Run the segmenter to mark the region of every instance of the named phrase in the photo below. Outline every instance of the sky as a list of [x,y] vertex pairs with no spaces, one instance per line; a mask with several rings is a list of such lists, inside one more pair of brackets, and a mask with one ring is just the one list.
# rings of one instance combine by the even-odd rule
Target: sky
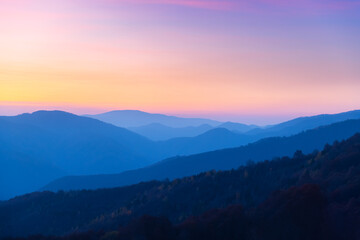
[[0,0],[0,115],[11,115],[43,109],[60,109],[78,114],[95,113],[118,109],[133,109],[182,116],[207,117],[215,119],[261,124],[270,124],[298,116],[341,112],[360,108],[360,0],[166,0]]

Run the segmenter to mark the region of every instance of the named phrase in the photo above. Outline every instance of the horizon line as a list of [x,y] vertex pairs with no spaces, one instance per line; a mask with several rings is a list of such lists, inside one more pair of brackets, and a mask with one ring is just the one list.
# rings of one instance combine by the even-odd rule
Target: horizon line
[[[253,114],[243,115],[245,114],[238,115],[234,114],[233,117],[253,118],[253,119],[258,118],[265,117],[269,120],[272,118],[284,118],[284,120],[274,121],[270,123],[261,124],[247,121],[240,121],[228,119],[229,120],[224,120],[227,114],[221,115],[215,115],[211,114],[207,116],[196,115],[183,113],[168,113],[152,112],[144,110],[134,109],[117,109],[106,111],[100,111],[96,113],[76,113],[76,111],[72,111],[60,108],[55,107],[51,109],[43,108],[30,111],[26,111],[20,112],[13,114],[8,114],[0,113],[0,116],[11,117],[18,116],[24,114],[31,114],[42,111],[48,112],[52,112],[56,111],[70,113],[78,116],[89,117],[96,115],[99,115],[112,112],[130,111],[139,112],[150,114],[163,115],[170,117],[187,118],[194,118],[205,119],[219,122],[220,123],[224,123],[228,122],[239,123],[249,125],[256,125],[262,127],[278,124],[290,121],[295,119],[302,118],[319,116],[324,115],[334,115],[351,112],[360,111],[360,109],[355,109],[344,111],[337,112],[333,113],[305,114],[291,114],[295,116],[285,115],[263,115]],[[218,119],[219,116],[222,120]]]

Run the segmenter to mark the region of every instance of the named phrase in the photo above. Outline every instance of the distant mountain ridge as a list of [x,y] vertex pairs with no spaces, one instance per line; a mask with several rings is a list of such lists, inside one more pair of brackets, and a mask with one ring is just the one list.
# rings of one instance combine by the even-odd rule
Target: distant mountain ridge
[[249,161],[257,162],[279,156],[291,156],[295,151],[300,150],[306,153],[321,149],[325,144],[346,139],[350,137],[356,133],[360,132],[360,120],[347,120],[347,121],[331,124],[333,125],[324,126],[288,137],[275,137],[264,139],[246,146],[220,150],[187,156],[170,158],[144,168],[124,172],[119,174],[107,175],[81,176],[74,176],[66,177],[53,181],[42,189],[54,191],[61,190],[92,189],[117,187],[121,186],[135,184],[143,181],[171,179],[188,176],[213,169],[218,170],[227,170],[238,167],[245,164]]
[[159,123],[153,123],[148,125],[137,127],[128,127],[127,129],[146,137],[154,141],[163,141],[168,140],[173,138],[184,137],[194,137],[212,129],[213,127],[207,124],[203,124],[199,126],[191,126],[178,128],[170,127],[163,125]]
[[307,130],[315,128],[320,126],[327,125],[334,123],[354,119],[360,119],[360,110],[355,110],[346,112],[334,114],[324,114],[312,116],[296,118],[288,121],[264,128],[253,129],[247,132],[247,134],[252,135],[260,135],[263,139],[263,137],[276,136],[288,136]]
[[[221,128],[211,127],[211,129],[194,137],[184,137],[155,142],[126,129],[94,119],[60,111],[39,111],[32,114],[24,114],[12,117],[0,117],[0,200],[24,193],[36,190],[53,180],[63,176],[76,175],[107,174],[116,174],[127,170],[140,168],[170,157],[196,154],[226,148],[237,147],[251,143],[266,137],[277,136],[286,136],[294,132],[298,133],[309,127],[317,126],[325,122],[348,118],[357,118],[360,111],[355,111],[339,114],[340,118],[332,115],[325,115],[325,120],[318,121],[318,116],[303,118],[306,120],[293,120],[291,124],[285,123],[285,127],[274,126],[262,129],[258,133],[256,129],[241,133]],[[224,127],[243,127],[242,124],[226,123]],[[22,183],[21,179],[26,179]]]
[[158,142],[159,147],[162,149],[164,156],[188,155],[205,152],[226,148],[240,146],[251,142],[252,138],[246,135],[238,134],[229,130],[225,128],[214,128],[206,132],[197,136],[193,137],[176,138]]
[[225,128],[231,131],[238,133],[245,133],[251,130],[259,128],[259,126],[253,125],[249,125],[240,123],[230,122],[225,122],[217,126],[219,128]]
[[244,138],[249,139],[248,143],[262,138],[276,136],[288,136],[317,127],[351,119],[360,119],[360,110],[356,110],[352,111],[335,114],[324,114],[312,116],[296,118],[288,121],[270,126],[262,127],[232,122],[220,122],[206,119],[190,118],[182,118],[158,114],[153,114],[135,110],[119,110],[96,115],[87,115],[87,116],[122,127],[125,127],[152,140],[159,141],[168,140],[172,138],[193,137],[204,133],[207,125],[212,127],[206,130],[213,128],[225,128],[235,133],[244,135]]
[[210,125],[214,127],[222,123],[214,120],[199,118],[184,118],[172,116],[161,114],[157,114],[149,113],[137,110],[117,110],[113,111],[94,115],[84,115],[84,116],[97,119],[105,122],[110,123],[116,126],[128,128],[129,127],[138,127],[155,123],[158,123],[170,127],[179,128],[193,126],[199,126],[205,124]]

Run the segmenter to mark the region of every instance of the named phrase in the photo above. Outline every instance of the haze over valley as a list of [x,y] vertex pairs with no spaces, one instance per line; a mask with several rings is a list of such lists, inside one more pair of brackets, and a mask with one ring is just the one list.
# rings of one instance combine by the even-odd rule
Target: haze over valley
[[115,0],[0,0],[0,240],[314,240],[360,240],[360,0]]

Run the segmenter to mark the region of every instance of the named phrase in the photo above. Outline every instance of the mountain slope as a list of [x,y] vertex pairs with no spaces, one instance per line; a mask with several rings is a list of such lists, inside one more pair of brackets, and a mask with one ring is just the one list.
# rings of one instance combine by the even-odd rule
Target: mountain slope
[[253,125],[248,125],[239,123],[227,122],[214,127],[208,124],[204,124],[197,126],[179,127],[173,128],[175,127],[169,127],[159,123],[154,123],[143,126],[137,127],[128,127],[128,129],[139,134],[148,138],[155,141],[162,141],[169,140],[173,138],[194,137],[204,133],[212,129],[217,128],[223,128],[238,134],[244,133],[253,129],[258,128],[257,126]]
[[85,116],[93,118],[121,127],[138,127],[154,123],[158,123],[170,127],[178,128],[192,126],[199,126],[205,124],[213,126],[219,125],[221,123],[213,120],[198,118],[185,118],[163,115],[165,114],[153,114],[140,111],[136,110],[118,110],[100,114],[92,115],[87,115]]
[[[31,114],[24,114],[13,117],[0,117],[0,168],[5,172],[6,176],[2,175],[0,186],[6,185],[7,189],[11,189],[12,194],[8,193],[2,188],[2,196],[22,193],[24,189],[33,190],[39,188],[39,182],[34,180],[40,176],[44,178],[41,185],[61,175],[78,174],[112,173],[144,166],[155,161],[156,154],[151,154],[155,147],[153,142],[128,130],[113,126],[94,119],[77,116],[69,113],[57,111],[41,111]],[[19,184],[13,179],[23,179],[23,183]],[[26,175],[23,171],[27,171]]]
[[252,138],[246,135],[240,134],[235,133],[224,128],[214,128],[200,135],[195,137],[181,138],[176,138],[165,141],[158,142],[159,147],[163,150],[164,157],[169,156],[185,155],[189,155],[204,152],[226,148],[234,147],[243,145],[249,142]]
[[161,141],[168,140],[173,138],[186,137],[194,137],[212,129],[213,127],[207,124],[205,124],[198,126],[191,126],[178,128],[170,127],[163,125],[159,123],[153,123],[148,125],[137,127],[128,127],[128,129],[136,133],[146,137],[154,141]]
[[232,169],[245,164],[250,160],[257,162],[267,159],[271,159],[277,156],[290,156],[297,150],[301,150],[307,154],[317,149],[321,149],[326,144],[345,139],[360,131],[360,120],[349,120],[343,122],[321,127],[311,130],[289,137],[277,137],[264,139],[249,145],[236,148],[215,151],[183,157],[176,157],[165,160],[144,168],[111,175],[79,176],[71,176],[58,179],[45,186],[44,190],[51,190],[90,189],[121,186],[138,183],[142,181],[170,179],[181,177],[188,176],[213,169],[220,170]]
[[[229,122],[222,123],[215,128],[224,128],[234,133],[242,135],[241,145],[253,142],[264,138],[278,136],[288,136],[321,126],[352,119],[360,119],[360,110],[353,111],[336,114],[327,114],[298,118],[282,123],[275,125],[262,128],[252,125],[248,125],[239,123]],[[141,135],[142,135],[154,140],[168,140],[172,141],[171,137],[177,138],[180,137],[193,137],[206,132],[197,132],[202,129],[200,127],[176,128],[164,127],[160,124],[150,124],[150,125],[138,127],[130,128],[129,129],[134,131]],[[196,151],[188,151],[188,153],[198,153],[204,151],[201,148]],[[223,148],[235,146],[237,145],[224,145]],[[207,151],[217,149],[215,148],[209,148]],[[176,150],[172,155],[179,154]],[[187,134],[189,136],[181,136]],[[181,141],[185,142],[185,138]],[[188,139],[190,143],[192,141]]]
[[[1,170],[0,185],[0,200],[20,194],[36,190],[51,181],[62,176],[73,175],[105,174],[116,173],[145,166],[165,158],[175,155],[182,155],[209,151],[215,149],[236,146],[242,143],[236,140],[242,137],[227,131],[211,131],[198,137],[177,139],[155,143],[142,136],[128,130],[90,118],[59,111],[39,111],[32,114],[24,114],[12,117],[0,117],[0,166]],[[25,182],[19,182],[22,178]]]
[[[209,171],[198,175],[171,181],[154,181],[125,187],[92,191],[50,192],[34,193],[15,198],[5,202],[0,202],[0,237],[8,235],[16,236],[40,233],[62,235],[73,231],[98,230],[117,230],[119,225],[125,226],[130,220],[144,215],[161,216],[168,218],[174,224],[181,223],[190,231],[199,233],[210,231],[226,233],[234,227],[249,232],[240,239],[331,239],[358,239],[360,218],[360,160],[360,135],[358,134],[348,140],[325,147],[323,151],[305,155],[297,151],[292,159],[287,157],[271,161],[267,161],[228,171]],[[232,208],[225,212],[227,216],[237,217],[233,213],[240,214],[236,209],[243,209],[242,213],[247,215],[253,224],[246,226],[247,221],[234,222],[234,217],[214,225],[209,224],[219,217],[217,210],[212,210],[196,218],[192,217],[214,208],[224,208],[234,204],[240,204],[243,208]],[[329,237],[319,238],[314,232],[320,233],[325,226]],[[138,226],[136,233],[141,232],[144,227]],[[203,239],[198,236],[191,234],[192,239]],[[157,226],[147,225],[150,230]],[[222,239],[226,236],[220,235],[216,239]],[[181,239],[190,239],[180,234]],[[126,230],[120,227],[119,232]],[[129,236],[123,239],[134,239]],[[223,227],[214,229],[214,226]],[[318,225],[321,221],[324,225]]]
[[[241,137],[227,131],[211,131],[198,137],[177,139],[155,143],[142,136],[125,129],[93,119],[59,111],[38,111],[38,112],[11,117],[0,117],[0,167],[1,171],[0,184],[0,200],[20,194],[36,190],[51,181],[62,176],[69,175],[107,174],[120,172],[145,166],[165,158],[175,155],[180,155],[196,153],[232,146],[236,146],[242,143],[236,140]],[[21,178],[25,182],[19,182]]]
[[298,118],[265,128],[261,128],[251,130],[246,134],[252,135],[256,135],[260,138],[268,137],[273,136],[288,136],[307,130],[315,128],[320,126],[327,125],[334,123],[354,119],[360,119],[360,110],[355,110],[353,111],[345,112],[337,114],[325,114],[306,117],[302,117]]
[[[254,129],[245,133],[239,134],[220,128],[213,129],[195,137],[177,138],[155,143],[133,132],[91,118],[81,117],[68,113],[57,111],[50,112],[46,111],[41,111],[31,114],[24,114],[13,117],[0,117],[0,165],[2,173],[0,177],[0,200],[12,196],[37,189],[52,180],[67,175],[80,175],[118,173],[127,170],[142,167],[163,159],[179,155],[188,155],[231,147],[235,147],[247,144],[268,136],[286,135],[284,131],[296,132],[304,128],[303,121],[307,122],[307,126],[313,126],[325,122],[317,120],[320,116],[291,121],[294,123],[285,123],[275,131],[268,131],[272,128],[260,129],[265,132],[256,133]],[[326,115],[325,119],[331,118],[331,121],[358,116],[359,110],[336,115]],[[136,182],[143,179],[151,179],[153,175],[145,172],[143,177],[129,176],[129,181],[121,180],[114,182],[124,184]],[[19,183],[21,175],[27,176],[23,179],[30,179],[23,183]],[[166,177],[155,172],[154,178]],[[180,167],[180,173],[184,171],[184,167]],[[15,171],[21,167],[22,171]],[[203,169],[199,167],[196,171]]]
[[259,128],[258,126],[254,125],[248,125],[239,123],[231,122],[227,122],[223,123],[216,127],[221,128],[225,128],[231,131],[239,133],[244,133],[254,129]]

